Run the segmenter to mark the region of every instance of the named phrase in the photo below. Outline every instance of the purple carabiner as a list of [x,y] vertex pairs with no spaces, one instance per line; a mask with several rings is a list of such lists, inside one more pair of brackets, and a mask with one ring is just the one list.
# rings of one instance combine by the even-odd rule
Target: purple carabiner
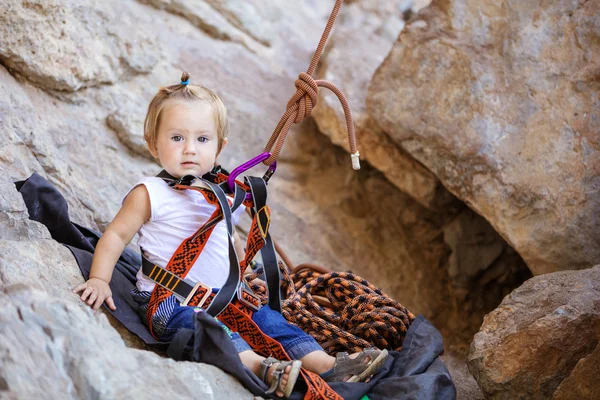
[[235,178],[243,172],[257,165],[271,156],[271,153],[265,152],[248,161],[235,168],[229,175],[227,182],[229,187],[232,192],[235,192],[234,188],[235,186]]

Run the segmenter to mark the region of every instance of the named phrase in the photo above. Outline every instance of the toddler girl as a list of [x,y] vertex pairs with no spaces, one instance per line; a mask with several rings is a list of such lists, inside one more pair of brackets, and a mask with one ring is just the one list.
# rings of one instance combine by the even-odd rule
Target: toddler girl
[[[115,264],[126,246],[137,232],[140,237],[138,243],[145,257],[154,264],[165,267],[180,244],[198,230],[215,211],[215,206],[207,202],[203,195],[193,190],[175,190],[159,177],[148,177],[139,181],[124,198],[121,208],[98,242],[88,281],[75,288],[74,292],[81,292],[81,299],[96,310],[105,302],[110,309],[116,310],[109,285]],[[220,98],[206,87],[189,84],[189,74],[183,73],[181,83],[161,88],[150,103],[146,117],[144,137],[150,151],[167,173],[176,178],[188,175],[200,177],[212,170],[217,157],[227,144],[228,125],[226,108]],[[265,305],[251,317],[262,331],[280,343],[294,361],[285,362],[263,357],[251,350],[250,346],[235,332],[227,330],[244,365],[266,382],[277,396],[290,396],[301,366],[322,376],[327,381],[356,381],[365,380],[382,366],[387,356],[387,350],[366,349],[352,357],[340,352],[337,358],[329,356],[313,338],[298,328],[290,324],[277,312]],[[147,321],[148,302],[156,284],[139,270],[136,287],[132,292],[134,299],[140,304],[139,314],[159,340],[170,341],[180,328],[193,329],[194,307],[180,305],[179,300],[173,295],[162,302],[151,321]],[[213,230],[204,248],[186,277],[195,283],[199,281],[215,290],[222,287],[227,278],[229,267],[227,228],[223,220]],[[234,233],[234,243],[239,256],[243,255],[243,243]],[[237,223],[242,207],[233,212],[233,222]]]

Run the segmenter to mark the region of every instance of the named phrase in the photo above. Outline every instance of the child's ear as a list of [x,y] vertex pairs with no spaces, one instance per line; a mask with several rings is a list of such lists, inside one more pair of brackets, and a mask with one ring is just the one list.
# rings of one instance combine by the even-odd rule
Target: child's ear
[[148,146],[149,151],[153,157],[157,160],[158,160],[158,155],[157,151],[156,146],[152,146],[148,145],[147,148]]
[[228,139],[226,138],[225,137],[222,141],[220,148],[217,153],[217,156],[223,151],[226,146],[228,142]]

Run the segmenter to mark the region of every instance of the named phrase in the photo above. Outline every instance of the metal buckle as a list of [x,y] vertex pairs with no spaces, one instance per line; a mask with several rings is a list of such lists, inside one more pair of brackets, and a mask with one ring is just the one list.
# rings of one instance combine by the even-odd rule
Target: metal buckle
[[206,301],[209,297],[212,292],[212,289],[208,286],[199,282],[197,282],[183,303],[182,301],[181,305],[185,307],[194,296],[199,288],[201,287],[206,289],[206,292],[200,301],[195,307],[202,307],[202,306]]
[[182,177],[171,181],[167,184],[171,187],[178,185],[179,185],[189,186],[198,178],[192,175],[186,175]]
[[[237,297],[239,302],[252,309],[255,311],[259,311],[261,303],[261,299],[243,284],[240,284],[237,290]],[[243,297],[243,293],[247,294],[251,297],[256,300],[256,304],[258,304],[258,306],[250,302]]]

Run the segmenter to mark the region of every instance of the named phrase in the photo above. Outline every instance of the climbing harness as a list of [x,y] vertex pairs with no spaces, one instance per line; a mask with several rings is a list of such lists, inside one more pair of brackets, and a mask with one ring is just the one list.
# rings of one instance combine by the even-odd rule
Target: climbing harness
[[[202,194],[208,202],[215,205],[216,209],[206,223],[180,245],[164,268],[145,259],[143,268],[157,284],[151,295],[146,315],[151,333],[153,320],[160,304],[171,295],[185,299],[186,305],[201,307],[210,315],[216,317],[230,329],[235,331],[259,353],[272,356],[283,361],[291,359],[279,343],[263,333],[251,318],[254,311],[260,309],[261,301],[243,282],[243,272],[259,250],[265,264],[264,274],[268,298],[266,302],[275,310],[281,312],[280,276],[273,245],[269,235],[270,219],[270,211],[266,203],[266,183],[262,178],[246,177],[244,185],[236,181],[234,198],[231,204],[227,201],[224,189],[228,188],[227,175],[217,170],[208,176],[212,181],[191,176],[176,179],[163,172],[158,175],[170,184],[175,190],[195,190]],[[185,277],[201,252],[217,222],[225,220],[228,234],[230,266],[229,275],[225,284],[215,296],[207,285],[185,282]],[[246,247],[245,259],[239,263],[232,242],[232,231],[231,212],[243,204],[252,210],[253,218]],[[316,374],[301,368],[300,374],[306,383],[307,391],[306,399],[342,399]]]

